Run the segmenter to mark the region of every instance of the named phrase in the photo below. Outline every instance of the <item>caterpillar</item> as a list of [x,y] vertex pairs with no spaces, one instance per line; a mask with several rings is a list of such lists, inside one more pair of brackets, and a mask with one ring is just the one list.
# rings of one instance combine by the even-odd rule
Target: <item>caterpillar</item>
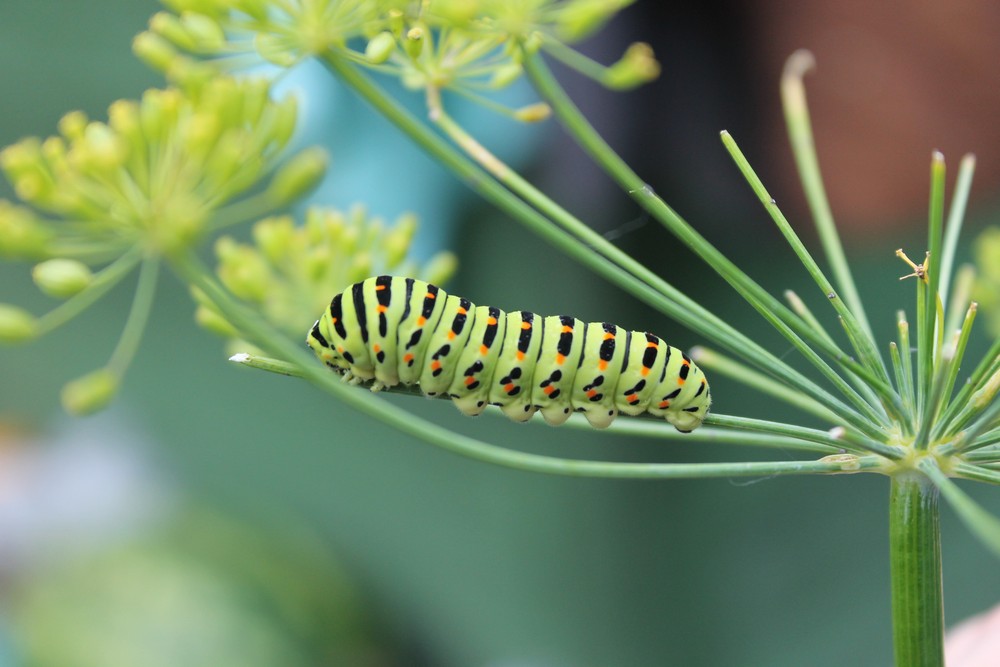
[[334,296],[328,308],[309,330],[306,341],[322,362],[352,382],[371,382],[373,391],[401,384],[416,385],[429,397],[448,395],[463,414],[480,415],[488,405],[496,405],[513,421],[526,421],[538,410],[548,424],[561,425],[573,411],[583,413],[593,427],[609,427],[617,414],[636,415],[646,412],[663,417],[679,431],[690,432],[702,423],[710,407],[711,395],[705,375],[687,355],[650,333],[629,331],[610,323],[585,323],[571,316],[541,316],[525,311],[505,312],[493,306],[477,306],[434,285],[417,279],[382,275],[356,283]]

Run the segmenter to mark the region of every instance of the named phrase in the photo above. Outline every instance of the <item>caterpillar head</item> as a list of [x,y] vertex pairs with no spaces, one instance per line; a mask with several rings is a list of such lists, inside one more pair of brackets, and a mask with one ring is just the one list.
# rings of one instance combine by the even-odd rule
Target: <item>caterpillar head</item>
[[317,320],[307,335],[306,342],[320,360],[329,367],[337,369],[347,369],[346,362],[331,345],[327,339],[322,333],[319,320]]

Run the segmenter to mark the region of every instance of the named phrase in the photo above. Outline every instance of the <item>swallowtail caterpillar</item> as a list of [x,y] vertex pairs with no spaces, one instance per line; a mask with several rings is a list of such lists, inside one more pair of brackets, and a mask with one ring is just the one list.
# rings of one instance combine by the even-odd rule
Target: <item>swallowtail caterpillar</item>
[[586,323],[569,316],[541,316],[525,311],[505,312],[492,306],[477,306],[422,280],[380,275],[355,284],[333,298],[328,308],[307,334],[307,343],[324,363],[353,382],[371,382],[374,390],[397,385],[417,385],[427,397],[448,395],[465,415],[480,415],[488,405],[496,405],[513,421],[526,421],[538,410],[548,424],[561,425],[573,411],[583,413],[593,427],[606,428],[618,414],[637,415],[647,412],[664,418],[682,433],[698,428],[709,411],[712,396],[703,373],[687,355],[650,333],[628,331],[611,323]]

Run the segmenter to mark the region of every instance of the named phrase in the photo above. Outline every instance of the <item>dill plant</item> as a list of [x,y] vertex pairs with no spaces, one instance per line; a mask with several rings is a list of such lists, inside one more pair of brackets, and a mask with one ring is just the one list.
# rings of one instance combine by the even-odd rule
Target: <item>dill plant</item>
[[[23,142],[3,152],[2,167],[26,206],[0,205],[0,251],[9,258],[42,260],[33,273],[40,288],[69,300],[41,318],[13,306],[0,306],[0,336],[9,341],[29,340],[62,324],[139,266],[135,306],[111,361],[97,373],[67,385],[63,400],[74,413],[102,408],[117,390],[148,314],[158,269],[163,260],[193,289],[201,323],[252,351],[233,358],[243,364],[303,377],[346,403],[430,444],[487,462],[542,473],[608,478],[665,479],[805,474],[875,473],[887,476],[894,644],[896,665],[942,665],[943,629],[939,500],[942,496],[991,551],[1000,554],[1000,523],[962,492],[954,478],[1000,484],[1000,338],[976,364],[963,360],[977,314],[971,269],[956,270],[956,252],[975,161],[963,158],[949,208],[945,205],[945,158],[933,154],[927,234],[910,240],[912,259],[901,249],[916,297],[897,314],[898,339],[889,343],[875,338],[826,200],[810,127],[802,77],[812,65],[808,52],[792,54],[782,79],[782,94],[790,138],[828,268],[821,268],[758,179],[733,137],[723,131],[722,143],[815,284],[815,299],[787,292],[784,302],[761,287],[662,200],[601,138],[549,71],[546,58],[554,58],[612,89],[626,90],[654,79],[660,69],[648,45],[634,44],[610,67],[594,62],[571,47],[611,18],[627,0],[424,0],[170,0],[135,42],[136,55],[165,74],[172,87],[135,103],[112,107],[107,125],[69,114],[60,126],[61,138]],[[267,85],[223,74],[262,59],[282,69],[314,58],[487,201],[600,276],[691,329],[707,342],[691,353],[709,373],[728,376],[828,424],[828,430],[726,414],[724,395],[702,429],[684,436],[660,421],[619,419],[612,433],[798,451],[803,458],[754,462],[645,464],[573,460],[521,452],[459,434],[389,405],[373,394],[342,383],[303,348],[300,339],[324,300],[371,269],[405,266],[411,223],[384,228],[361,217],[353,233],[342,214],[311,212],[301,227],[284,218],[258,222],[250,246],[225,238],[217,240],[218,278],[200,261],[196,250],[217,232],[285,205],[307,190],[322,171],[322,157],[309,150],[290,161],[262,188],[290,131],[291,111],[267,97]],[[458,95],[518,121],[537,122],[553,116],[610,178],[742,296],[813,369],[803,373],[613,245],[499,159],[447,111],[450,95]],[[395,77],[426,101],[427,119],[416,118],[378,84],[378,77]],[[491,94],[524,76],[532,83],[540,101],[521,108],[505,108]],[[440,280],[451,272],[454,260],[441,255],[422,274]],[[805,302],[818,300],[832,310],[813,313]]]

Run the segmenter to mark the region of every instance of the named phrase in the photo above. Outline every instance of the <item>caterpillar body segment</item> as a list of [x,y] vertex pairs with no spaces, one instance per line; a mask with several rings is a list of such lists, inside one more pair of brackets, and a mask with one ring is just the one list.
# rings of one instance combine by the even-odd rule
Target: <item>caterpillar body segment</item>
[[499,357],[491,379],[489,396],[491,403],[499,405],[504,415],[515,421],[521,422],[529,420],[538,408],[532,402],[532,377],[541,346],[542,318],[528,311],[517,311],[506,314],[506,328],[502,346],[503,353]]
[[464,414],[479,415],[490,405],[498,405],[505,415],[516,421],[526,421],[538,410],[549,424],[560,425],[575,411],[580,412],[597,428],[607,427],[620,412],[631,416],[650,411],[686,433],[702,423],[711,405],[710,389],[703,373],[685,354],[650,333],[629,331],[610,323],[586,323],[569,316],[540,316],[527,311],[505,312],[492,306],[478,306],[426,282],[410,278],[379,276],[354,284],[335,297],[307,335],[307,343],[325,364],[352,381],[371,381],[373,389],[416,384],[428,396],[448,395]]

